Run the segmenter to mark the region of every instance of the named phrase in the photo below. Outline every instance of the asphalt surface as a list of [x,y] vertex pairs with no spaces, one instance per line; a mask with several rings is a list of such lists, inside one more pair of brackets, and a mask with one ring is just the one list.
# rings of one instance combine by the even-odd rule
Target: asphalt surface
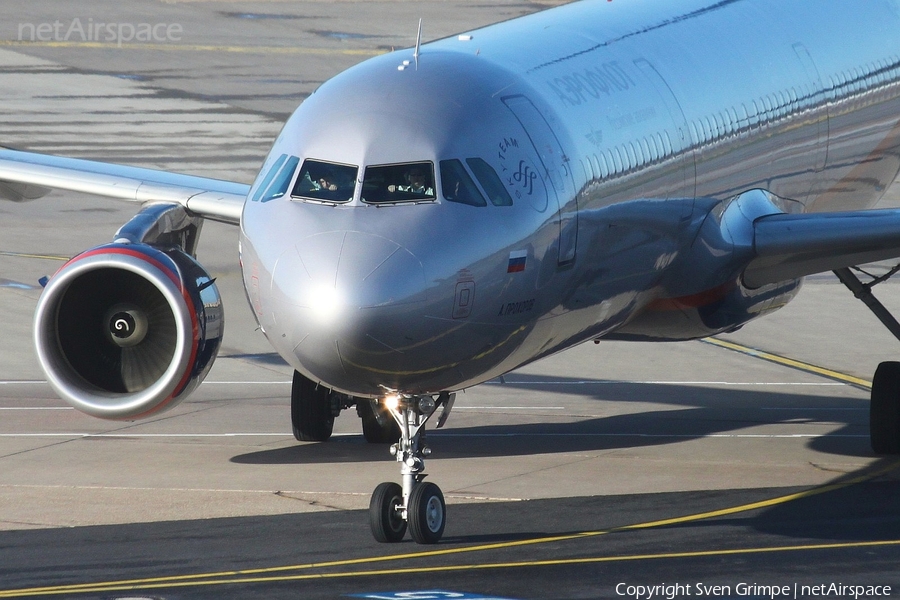
[[[799,488],[650,494],[544,500],[453,507],[446,536],[440,546],[425,548],[410,543],[382,546],[368,538],[364,511],[343,511],[298,515],[254,517],[1,533],[0,548],[11,553],[0,570],[7,587],[39,588],[68,597],[245,598],[336,598],[345,597],[450,598],[456,596],[421,593],[433,589],[476,597],[559,598],[636,597],[628,588],[681,585],[679,597],[772,597],[748,586],[779,586],[777,597],[794,597],[795,587],[837,584],[848,586],[900,586],[896,565],[900,559],[900,527],[895,508],[900,497],[897,481],[860,483],[817,494]],[[707,518],[691,517],[743,505],[782,500],[793,494],[802,497],[770,506]],[[655,522],[675,515],[685,518],[669,525]],[[24,597],[25,589],[18,592],[0,592],[0,597]]]
[[[365,509],[377,483],[398,479],[398,468],[384,447],[364,444],[355,414],[340,416],[332,443],[303,445],[292,439],[289,422],[290,371],[256,330],[241,287],[234,227],[205,224],[198,257],[218,282],[226,307],[226,338],[208,382],[178,408],[143,423],[109,423],[69,410],[47,387],[31,346],[31,317],[40,291],[36,281],[82,250],[109,240],[138,207],[77,194],[55,193],[33,203],[0,205],[0,598],[33,596],[93,598],[463,598],[788,597],[778,585],[801,597],[874,597],[886,589],[828,588],[834,586],[892,586],[891,596],[900,591],[900,486],[895,462],[874,456],[868,446],[867,382],[879,361],[895,359],[899,345],[832,276],[813,276],[791,305],[719,341],[665,345],[612,343],[581,346],[461,394],[446,429],[430,433],[429,479],[444,489],[449,516],[444,539],[436,547],[373,542]],[[370,55],[413,44],[419,16],[426,41],[543,8],[542,3],[425,1],[363,2],[113,2],[41,0],[0,8],[0,145],[250,182],[286,116],[322,81]],[[179,25],[181,33],[152,42],[82,39],[74,23],[86,29],[92,23]],[[900,313],[900,290],[890,281],[875,290],[889,308]],[[61,36],[31,42],[30,28],[59,21]],[[900,194],[894,185],[883,204],[897,207]]]

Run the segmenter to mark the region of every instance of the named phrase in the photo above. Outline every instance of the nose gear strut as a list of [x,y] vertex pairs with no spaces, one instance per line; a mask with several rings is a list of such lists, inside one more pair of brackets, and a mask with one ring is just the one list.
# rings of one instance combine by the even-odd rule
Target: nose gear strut
[[435,544],[442,538],[446,520],[446,507],[443,495],[439,487],[432,483],[424,483],[424,459],[432,453],[426,443],[425,424],[442,408],[437,427],[442,427],[453,406],[455,394],[441,392],[436,399],[431,396],[408,396],[392,395],[380,401],[400,427],[400,440],[389,449],[401,466],[402,486],[392,482],[381,483],[375,490],[371,498],[369,512],[371,529],[376,540],[380,542],[400,542],[408,529],[413,540],[421,544]]

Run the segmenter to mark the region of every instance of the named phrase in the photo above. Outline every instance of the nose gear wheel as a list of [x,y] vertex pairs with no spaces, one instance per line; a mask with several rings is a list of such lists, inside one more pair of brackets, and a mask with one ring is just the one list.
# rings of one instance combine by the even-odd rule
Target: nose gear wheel
[[445,525],[446,508],[442,492],[438,486],[430,482],[420,484],[415,487],[409,499],[408,518],[410,535],[419,544],[432,544],[438,542],[442,536]]
[[373,535],[377,541],[384,543],[394,543],[402,540],[407,530],[407,523],[403,517],[403,495],[401,486],[393,482],[386,482],[379,485],[375,490],[372,496],[369,509],[370,523]]

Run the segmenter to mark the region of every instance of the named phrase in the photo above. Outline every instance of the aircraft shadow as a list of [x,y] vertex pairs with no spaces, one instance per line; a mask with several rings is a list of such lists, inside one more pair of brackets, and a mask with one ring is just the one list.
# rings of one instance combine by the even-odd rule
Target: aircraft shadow
[[225,353],[219,355],[219,358],[227,358],[246,361],[265,365],[280,366],[289,366],[287,362],[276,352],[257,353],[238,353],[234,352],[229,354]]
[[[509,529],[462,535],[443,538],[444,544],[466,544],[505,543],[544,537],[575,536],[587,530],[610,530],[605,539],[613,543],[617,536],[648,536],[652,539],[673,539],[664,532],[673,530],[679,540],[720,540],[712,548],[768,547],[814,545],[824,540],[830,543],[891,541],[900,539],[900,515],[896,508],[900,502],[900,482],[897,478],[897,470],[887,476],[859,482],[858,477],[886,467],[898,466],[896,459],[886,458],[860,471],[840,476],[826,486],[833,489],[819,493],[822,488],[806,488],[807,494],[774,506],[722,517],[697,520],[639,530],[617,529],[637,520],[686,516],[705,510],[724,509],[744,503],[785,496],[793,490],[779,489],[753,490],[723,490],[711,492],[688,492],[584,498],[564,498],[531,502],[520,510],[539,511],[563,510],[571,514],[612,515],[617,525],[605,523],[588,524],[588,529],[549,528],[539,531],[515,531],[515,525],[505,524]],[[479,505],[453,506],[454,518],[478,517]],[[878,547],[865,551],[878,554]],[[762,534],[748,536],[748,532]]]
[[[869,446],[867,404],[851,398],[794,393],[770,389],[739,387],[730,388],[676,384],[639,384],[598,380],[595,384],[577,385],[579,397],[597,401],[597,409],[583,412],[603,412],[605,402],[610,402],[610,409],[621,411],[623,404],[634,403],[666,405],[670,408],[604,416],[589,415],[583,418],[561,411],[550,414],[512,414],[519,423],[489,424],[497,415],[460,412],[452,416],[443,430],[428,429],[427,439],[436,459],[534,455],[552,453],[601,451],[661,445],[718,435],[726,435],[755,426],[784,424],[788,434],[810,432],[811,436],[822,430],[816,424],[840,425],[839,429],[827,435],[810,438],[808,445],[817,451],[846,456],[873,456]],[[364,462],[385,459],[386,446],[366,444],[361,435],[334,438],[330,443],[304,444],[234,456],[231,462],[247,464],[287,464]],[[554,378],[555,385],[539,377],[516,375],[516,381],[505,385],[526,387],[531,391],[573,394],[574,385],[567,385],[564,378]],[[465,406],[465,397],[457,401],[460,408]],[[478,418],[484,425],[468,425]],[[454,427],[454,416],[461,425]]]
[[[716,527],[729,526],[748,528],[764,533],[793,540],[812,539],[867,541],[894,540],[900,539],[900,513],[896,510],[900,503],[900,461],[895,457],[886,457],[861,470],[839,476],[821,488],[810,488],[807,494],[772,507],[748,513],[672,526],[676,528]],[[889,472],[869,480],[857,481],[866,476],[884,470]],[[772,498],[781,494],[773,490]]]

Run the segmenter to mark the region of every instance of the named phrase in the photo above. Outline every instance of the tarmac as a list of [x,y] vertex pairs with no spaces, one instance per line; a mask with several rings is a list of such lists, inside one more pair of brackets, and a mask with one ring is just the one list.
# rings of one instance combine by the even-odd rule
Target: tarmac
[[[334,439],[326,444],[297,443],[290,432],[290,370],[258,331],[240,285],[236,227],[205,223],[198,259],[217,280],[226,308],[226,339],[207,382],[177,408],[141,423],[101,422],[69,408],[50,389],[34,355],[31,322],[40,287],[65,259],[109,240],[139,207],[62,191],[26,204],[0,202],[0,598],[32,593],[107,598],[127,579],[154,597],[298,597],[298,589],[275,577],[289,566],[335,560],[332,571],[315,571],[316,588],[300,588],[299,597],[617,598],[616,582],[704,580],[734,586],[749,576],[782,582],[844,579],[899,588],[896,464],[868,448],[868,383],[879,361],[896,359],[900,344],[832,275],[809,277],[797,299],[774,314],[714,340],[673,344],[588,343],[461,393],[446,428],[430,433],[429,481],[440,484],[450,505],[445,543],[457,553],[407,566],[408,552],[371,542],[365,512],[372,489],[399,477],[385,446],[366,445],[353,410],[336,420]],[[0,146],[250,182],[288,114],[325,79],[372,55],[413,44],[420,16],[426,41],[547,7],[550,3],[495,1],[128,2],[42,0],[0,8]],[[179,40],[113,42],[79,38],[28,41],[29,25],[145,22],[180,25]],[[360,563],[392,561],[416,572],[326,578],[325,572],[358,572]],[[606,544],[606,530],[702,515]],[[232,583],[210,574],[262,569],[264,582]],[[898,285],[889,281],[875,293],[895,314],[900,313]],[[708,548],[714,555],[683,557],[674,567],[661,554]],[[882,206],[900,206],[900,187],[890,187]],[[757,547],[790,560],[736,553]],[[639,557],[601,569],[601,557]],[[521,562],[518,568],[485,567],[489,563]],[[221,582],[186,588],[185,580]]]

